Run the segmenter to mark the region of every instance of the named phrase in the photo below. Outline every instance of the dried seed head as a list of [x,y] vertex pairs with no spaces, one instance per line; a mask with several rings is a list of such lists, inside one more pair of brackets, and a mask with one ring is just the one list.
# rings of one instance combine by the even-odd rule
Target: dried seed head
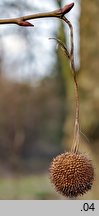
[[80,153],[76,153],[68,152],[57,156],[52,162],[49,170],[50,172],[50,179],[51,181],[54,185],[57,191],[61,193],[63,195],[69,197],[76,197],[85,193],[90,189],[91,189],[93,183],[94,177],[94,169],[91,163],[91,160],[90,160],[84,155]]

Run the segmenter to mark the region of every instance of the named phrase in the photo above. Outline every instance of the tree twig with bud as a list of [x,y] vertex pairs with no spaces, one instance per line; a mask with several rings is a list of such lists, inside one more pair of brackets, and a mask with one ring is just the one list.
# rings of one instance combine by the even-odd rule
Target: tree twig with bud
[[65,5],[63,8],[55,10],[56,11],[42,13],[38,13],[25,16],[24,16],[17,18],[1,19],[0,20],[0,24],[17,24],[17,25],[26,27],[29,26],[35,26],[31,23],[27,21],[30,20],[41,18],[45,18],[49,17],[50,19],[50,17],[62,19],[64,20],[64,15],[66,14],[73,8],[74,4],[75,3],[70,3],[72,4]]

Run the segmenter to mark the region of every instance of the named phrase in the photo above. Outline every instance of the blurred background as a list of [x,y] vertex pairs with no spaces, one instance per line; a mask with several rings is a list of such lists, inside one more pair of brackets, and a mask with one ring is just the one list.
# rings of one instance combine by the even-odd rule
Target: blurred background
[[[63,22],[57,19],[49,19],[30,20],[35,26],[27,28],[13,25],[1,25],[0,28],[0,199],[41,199],[45,200],[58,199],[67,199],[57,193],[51,184],[49,178],[49,168],[52,158],[65,151],[69,151],[72,145],[75,102],[74,97],[74,91],[72,77],[69,63],[61,50],[57,49],[57,45],[56,41],[47,39],[50,37],[56,37],[60,39],[70,48],[69,41],[69,30]],[[99,199],[99,136],[99,88],[98,86],[99,74],[98,70],[99,66],[99,45],[98,41],[99,37],[98,24],[99,15],[98,10],[98,0],[92,1],[87,0],[87,4],[83,1],[74,0],[75,4],[74,8],[70,11],[67,17],[72,22],[74,30],[75,65],[78,74],[80,101],[80,111],[81,133],[82,141],[80,145],[80,150],[90,156],[93,162],[95,169],[95,181],[92,190],[82,197],[77,199]],[[0,18],[18,17],[24,15],[47,11],[51,11],[71,2],[70,0],[20,0],[0,0]]]

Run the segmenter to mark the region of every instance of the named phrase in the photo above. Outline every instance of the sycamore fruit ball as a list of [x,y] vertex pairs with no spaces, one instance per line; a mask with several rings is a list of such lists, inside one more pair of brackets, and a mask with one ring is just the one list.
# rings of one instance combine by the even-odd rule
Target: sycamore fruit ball
[[51,183],[54,184],[56,191],[61,193],[63,195],[72,198],[72,197],[76,197],[85,193],[89,190],[91,189],[94,179],[94,169],[90,159],[87,158],[84,154],[80,153],[67,152],[59,155],[55,158],[53,160],[51,164],[49,170]]

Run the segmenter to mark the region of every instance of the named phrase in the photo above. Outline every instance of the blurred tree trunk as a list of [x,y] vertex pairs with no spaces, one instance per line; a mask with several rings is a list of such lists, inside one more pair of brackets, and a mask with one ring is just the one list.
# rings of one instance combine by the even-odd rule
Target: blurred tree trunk
[[3,52],[2,41],[2,37],[0,35],[0,80],[3,72]]
[[[98,0],[92,1],[87,0],[87,5],[85,1],[81,1],[81,54],[81,68],[79,80],[80,88],[81,104],[80,108],[82,131],[86,133],[90,139],[90,143],[82,145],[82,148],[87,150],[89,152],[89,150],[91,154],[96,167],[95,171],[96,173],[96,177],[94,186],[91,192],[90,193],[90,199],[99,199],[99,188],[98,184],[99,180],[99,149],[98,145],[99,141],[99,83],[98,85],[99,79],[99,27],[99,21],[98,23],[99,17],[99,4]],[[87,195],[84,197],[87,198]]]

